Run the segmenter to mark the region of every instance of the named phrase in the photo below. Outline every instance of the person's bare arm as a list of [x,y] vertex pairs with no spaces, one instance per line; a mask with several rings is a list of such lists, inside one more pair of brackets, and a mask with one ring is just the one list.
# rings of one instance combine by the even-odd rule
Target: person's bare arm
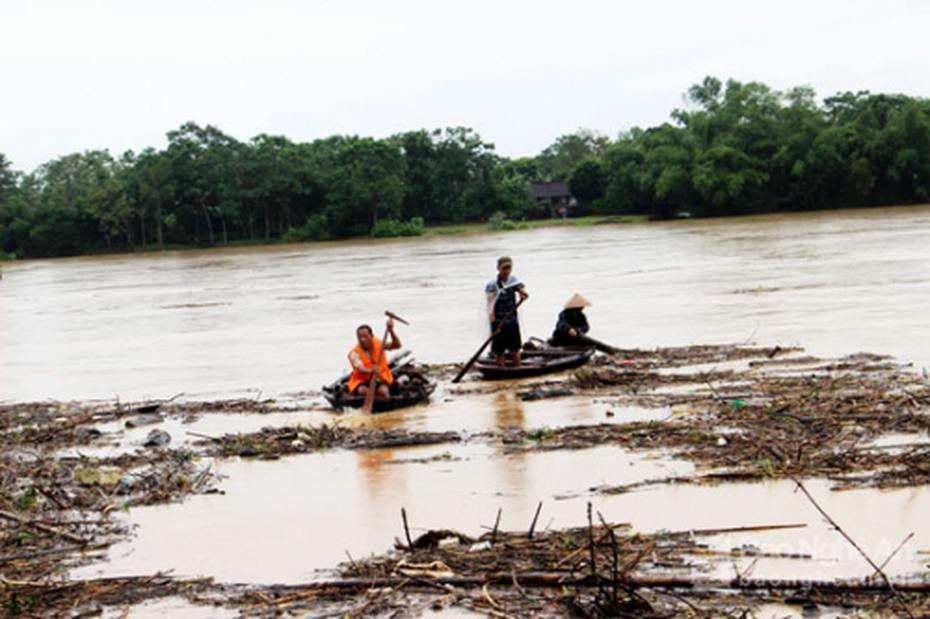
[[390,343],[385,342],[384,346],[385,350],[395,350],[402,347],[402,343],[394,329],[394,322],[393,318],[389,317],[387,323],[388,336],[390,339]]
[[368,373],[369,369],[365,365],[359,354],[354,350],[349,353],[348,357],[350,362],[351,367],[356,370],[363,373]]
[[497,293],[493,292],[488,292],[486,296],[487,296],[487,310],[490,322],[493,323],[495,320],[494,306],[497,299]]

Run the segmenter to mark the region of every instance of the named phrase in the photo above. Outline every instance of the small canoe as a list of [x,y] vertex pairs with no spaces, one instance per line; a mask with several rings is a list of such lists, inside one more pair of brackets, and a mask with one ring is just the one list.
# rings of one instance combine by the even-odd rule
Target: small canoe
[[503,367],[498,366],[494,358],[489,356],[476,361],[473,367],[482,374],[483,378],[491,380],[512,379],[531,377],[577,368],[585,364],[594,354],[596,348],[578,347],[546,347],[533,349],[525,348],[521,353],[521,363],[517,365],[512,364],[509,357]]
[[[390,411],[411,406],[426,401],[435,389],[436,385],[435,380],[429,377],[411,363],[409,362],[391,368],[395,378],[389,398],[385,400],[376,398],[373,403],[372,412],[377,413]],[[341,411],[347,408],[361,408],[364,402],[364,396],[348,393],[347,387],[349,375],[345,375],[332,383],[323,387],[322,392],[324,397],[334,409]]]

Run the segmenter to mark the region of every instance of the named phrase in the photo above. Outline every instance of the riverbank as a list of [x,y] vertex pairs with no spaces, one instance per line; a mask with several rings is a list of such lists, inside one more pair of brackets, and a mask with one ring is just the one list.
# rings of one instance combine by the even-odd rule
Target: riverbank
[[[643,223],[649,221],[645,215],[608,215],[610,216],[592,215],[582,217],[513,221],[504,219],[494,223],[482,222],[425,226],[420,237],[439,237],[525,230],[564,226],[583,227],[612,224]],[[213,245],[189,245],[173,244],[136,246],[131,250],[119,252],[102,252],[82,255],[87,256],[112,256],[183,251],[202,251],[206,249],[226,249],[289,245],[294,243],[281,240],[252,239],[254,240],[239,240]],[[377,239],[370,236],[361,236],[342,239],[336,241],[354,242]],[[18,259],[15,255],[0,252],[0,262],[12,262]],[[316,241],[305,241],[312,245]]]
[[[624,350],[619,357],[597,356],[591,364],[559,379],[511,384],[470,380],[452,386],[455,365],[426,367],[442,384],[447,397],[467,402],[498,393],[513,393],[527,401],[550,397],[567,409],[575,402],[594,399],[606,405],[601,419],[579,424],[486,428],[481,431],[417,430],[369,422],[360,415],[336,416],[313,391],[292,399],[188,400],[76,403],[47,402],[1,406],[4,581],[1,601],[8,610],[36,615],[125,608],[178,595],[191,606],[220,607],[249,616],[332,612],[375,617],[407,607],[406,616],[426,616],[438,609],[459,609],[485,616],[601,616],[605,612],[662,617],[700,607],[702,617],[750,616],[768,602],[825,609],[841,604],[862,616],[917,616],[930,611],[930,599],[919,585],[927,568],[892,575],[903,592],[896,592],[867,568],[856,584],[817,581],[804,575],[803,557],[793,584],[767,582],[749,588],[749,573],[734,582],[712,574],[734,555],[706,543],[693,528],[648,534],[589,510],[594,497],[643,492],[663,486],[700,486],[714,493],[719,484],[785,480],[800,487],[825,480],[836,489],[927,488],[930,385],[924,376],[894,359],[869,353],[822,360],[793,347],[691,346]],[[411,536],[405,513],[396,515],[397,549],[365,559],[352,558],[316,584],[277,586],[213,581],[209,574],[193,579],[156,572],[144,577],[76,578],[72,575],[106,558],[108,548],[133,536],[123,515],[148,505],[170,504],[208,495],[222,506],[226,483],[215,471],[217,464],[231,459],[276,462],[343,450],[402,459],[396,450],[433,444],[451,455],[422,461],[419,466],[438,468],[469,446],[486,445],[504,461],[525,454],[566,451],[578,454],[604,447],[692,465],[690,471],[625,483],[573,489],[589,498],[588,527],[550,529],[537,521],[545,496],[524,531],[505,531],[496,524],[478,536],[442,528]],[[619,410],[672,411],[656,419],[635,421]],[[221,418],[228,432],[200,432],[199,420]],[[776,548],[743,549],[755,561],[777,558]],[[787,520],[775,514],[762,527],[777,528]],[[903,540],[926,552],[927,537]],[[321,421],[302,424],[308,414]]]
[[485,222],[478,223],[429,226],[425,228],[425,236],[468,234],[517,230],[528,230],[541,228],[562,226],[585,227],[598,225],[617,224],[644,223],[648,221],[647,216],[637,215],[620,216],[616,215],[606,216],[593,215],[581,217],[544,219],[546,220],[527,220],[516,222],[505,220],[506,224],[494,227]]

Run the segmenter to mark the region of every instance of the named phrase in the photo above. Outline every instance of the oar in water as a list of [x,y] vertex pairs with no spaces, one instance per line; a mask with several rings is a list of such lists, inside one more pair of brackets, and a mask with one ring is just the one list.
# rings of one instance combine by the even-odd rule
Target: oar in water
[[[372,371],[372,375],[362,408],[363,414],[371,414],[373,407],[377,385],[378,375],[381,361],[384,354],[386,343],[386,339],[390,332],[390,328],[386,327],[384,335],[381,341],[381,345],[377,359],[373,359]],[[390,311],[385,311],[385,314],[391,319],[408,325],[410,323]]]
[[615,347],[583,334],[579,334],[575,339],[584,344],[592,346],[602,352],[613,355],[619,354],[620,350]]
[[497,328],[493,332],[485,341],[474,355],[468,361],[463,367],[461,371],[452,379],[453,384],[459,382],[461,379],[479,357],[491,341],[498,335],[509,318],[516,312],[519,307],[525,300],[525,298],[521,298],[509,312],[504,317],[499,323]]

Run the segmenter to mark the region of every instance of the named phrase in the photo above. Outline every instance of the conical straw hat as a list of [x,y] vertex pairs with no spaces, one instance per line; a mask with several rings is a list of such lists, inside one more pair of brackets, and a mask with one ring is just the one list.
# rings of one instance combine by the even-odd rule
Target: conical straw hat
[[565,309],[579,309],[590,306],[593,304],[578,293],[575,293],[566,303],[564,306]]

